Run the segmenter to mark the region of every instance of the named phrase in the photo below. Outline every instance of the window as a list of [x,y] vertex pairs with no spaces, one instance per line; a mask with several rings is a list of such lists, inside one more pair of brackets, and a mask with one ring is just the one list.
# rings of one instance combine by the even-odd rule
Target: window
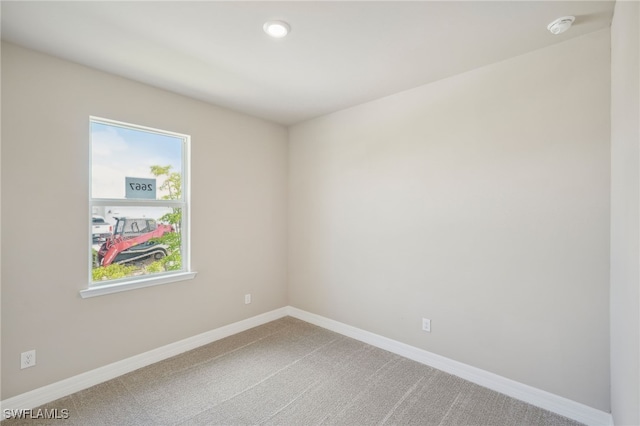
[[90,208],[89,269],[89,287],[81,292],[82,298],[193,278],[196,274],[190,271],[189,252],[189,136],[95,117],[90,117]]

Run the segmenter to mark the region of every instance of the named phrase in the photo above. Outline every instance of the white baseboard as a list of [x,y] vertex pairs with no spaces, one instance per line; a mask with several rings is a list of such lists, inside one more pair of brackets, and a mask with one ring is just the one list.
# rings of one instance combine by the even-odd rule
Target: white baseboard
[[288,306],[200,334],[57,382],[16,396],[0,402],[0,413],[4,410],[31,409],[154,363],[280,318],[288,315],[355,339],[452,374],[482,386],[591,426],[613,426],[612,415],[565,398],[429,352],[361,329],[289,306]]
[[104,382],[135,370],[235,334],[280,318],[288,315],[286,306],[285,307],[218,328],[123,360],[83,373],[5,400],[0,402],[0,415],[6,410],[31,409],[79,391]]
[[611,414],[568,399],[471,366],[376,334],[289,306],[287,310],[289,315],[304,321],[355,339],[454,375],[487,388],[585,424],[591,426],[613,426],[613,419]]

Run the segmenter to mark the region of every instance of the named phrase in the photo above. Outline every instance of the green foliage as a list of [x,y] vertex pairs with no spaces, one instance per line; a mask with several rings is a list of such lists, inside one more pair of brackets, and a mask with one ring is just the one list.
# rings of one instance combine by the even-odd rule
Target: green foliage
[[[166,233],[162,237],[153,239],[157,243],[167,246],[167,256],[150,264],[146,269],[148,273],[179,270],[182,270],[181,254],[181,240],[182,208],[173,208],[171,212],[162,216],[158,220],[172,225],[177,232]],[[164,182],[157,188],[168,191],[168,195],[164,195],[162,199],[173,200],[182,199],[182,177],[181,173],[171,171],[171,165],[163,166],[155,165],[151,167],[151,173],[157,177],[165,177]]]
[[151,167],[150,165],[151,173],[155,176],[157,176],[168,175],[172,166],[170,165],[164,166],[156,165],[152,165]]
[[[155,272],[182,270],[181,255],[181,234],[173,232],[164,234],[162,237],[152,239],[151,241],[167,246],[168,255],[152,264]],[[155,271],[158,268],[163,268],[160,270]],[[146,271],[150,271],[148,267]]]
[[[167,213],[157,220],[168,223],[174,226],[176,232],[164,234],[161,238],[154,239],[157,243],[162,244],[167,246],[168,255],[152,264],[154,269],[161,267],[165,270],[169,271],[182,269],[181,256],[181,240],[182,208],[173,208],[171,213]],[[182,177],[181,173],[171,171],[171,165],[163,166],[155,165],[151,167],[151,173],[157,177],[163,176],[166,180],[158,187],[163,190],[167,190],[170,194],[163,196],[163,199],[169,199],[173,200],[182,198]]]
[[[170,194],[162,196],[162,199],[169,200],[178,200],[182,198],[182,177],[181,173],[175,172],[171,172],[172,165],[163,166],[153,165],[150,168],[153,175],[157,177],[165,177],[164,181],[158,188],[162,190],[167,190]],[[157,220],[173,225],[178,233],[181,231],[182,213],[181,208],[173,208],[171,213],[167,213]]]
[[181,256],[180,252],[177,250],[160,260],[164,265],[166,270],[169,271],[182,270]]
[[167,190],[170,194],[162,196],[162,199],[169,200],[182,199],[182,190],[181,173],[177,172],[171,172],[172,165],[163,166],[153,165],[150,168],[153,175],[157,177],[164,176],[165,180],[158,188],[162,190]]
[[160,189],[165,189],[169,191],[168,195],[163,196],[163,199],[173,200],[182,198],[182,191],[181,174],[176,172],[168,173],[168,176],[165,181],[160,187]]
[[174,251],[165,257],[152,263],[145,269],[147,273],[154,273],[168,271],[174,271],[182,269],[181,256],[179,251]]
[[155,261],[147,266],[144,270],[148,273],[153,273],[164,272],[165,270],[163,263],[160,261]]
[[166,245],[169,252],[179,251],[181,247],[181,234],[173,232],[169,232],[160,237],[151,239],[150,241],[159,244]]
[[158,221],[168,223],[174,226],[175,230],[179,232],[181,223],[182,212],[181,208],[172,208],[172,213],[167,213],[158,219]]
[[136,268],[133,266],[127,266],[119,264],[112,264],[105,267],[97,267],[92,270],[92,277],[93,281],[111,280],[115,279],[124,278],[132,275]]

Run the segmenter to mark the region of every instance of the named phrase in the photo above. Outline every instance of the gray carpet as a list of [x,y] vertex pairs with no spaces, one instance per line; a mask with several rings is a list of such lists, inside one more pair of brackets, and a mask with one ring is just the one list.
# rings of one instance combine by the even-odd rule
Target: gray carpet
[[28,425],[284,425],[544,425],[579,425],[579,423],[498,393],[421,364],[293,318],[286,317],[215,342],[47,404],[40,408],[69,410],[68,420],[5,420],[1,426]]

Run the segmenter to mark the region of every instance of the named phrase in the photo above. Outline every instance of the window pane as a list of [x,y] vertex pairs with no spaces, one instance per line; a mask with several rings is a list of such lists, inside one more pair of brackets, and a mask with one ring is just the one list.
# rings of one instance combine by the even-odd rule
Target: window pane
[[182,200],[182,153],[183,139],[180,137],[132,128],[123,127],[107,123],[91,121],[91,144],[92,198],[178,200]]
[[112,234],[102,241],[94,238],[92,246],[92,279],[95,284],[111,280],[166,272],[183,270],[181,245],[182,209],[165,207],[127,206],[93,206],[93,216],[103,217],[112,230]]
[[91,260],[91,287],[106,284],[119,284],[128,285],[146,276],[164,274],[168,277],[172,276],[171,272],[188,272],[188,224],[183,222],[189,216],[181,214],[188,209],[188,201],[183,195],[188,173],[186,169],[189,149],[189,136],[112,121],[107,119],[91,118],[90,124],[91,150],[91,209],[92,217]]

